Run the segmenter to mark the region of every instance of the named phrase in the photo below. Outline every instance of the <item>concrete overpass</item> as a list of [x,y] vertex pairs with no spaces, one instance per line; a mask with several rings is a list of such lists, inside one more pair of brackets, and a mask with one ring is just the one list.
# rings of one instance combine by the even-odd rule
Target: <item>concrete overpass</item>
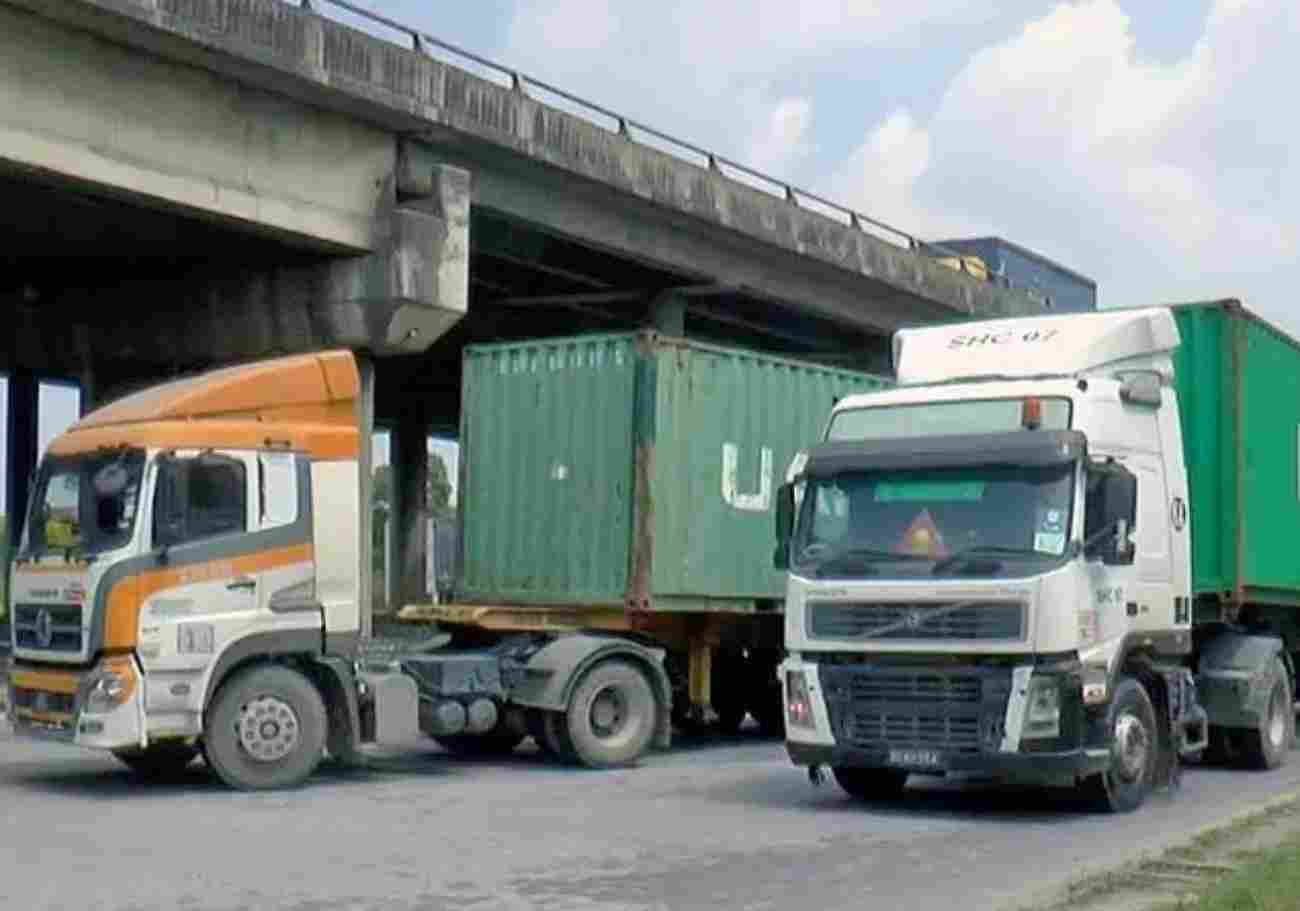
[[389,41],[335,21],[338,2],[294,6],[280,0],[0,0],[0,200],[0,305],[8,309],[9,345],[0,345],[0,369],[10,376],[8,509],[20,511],[36,446],[35,381],[42,376],[74,377],[87,406],[141,382],[201,366],[290,351],[345,344],[373,358],[375,417],[395,429],[394,457],[407,504],[422,486],[423,440],[431,428],[456,428],[460,348],[477,340],[645,326],[879,369],[887,364],[886,334],[895,327],[957,316],[1031,313],[1031,299],[937,265],[914,238],[767,178],[770,192],[752,185],[762,176],[506,70],[483,71],[482,61],[458,58],[432,37],[370,19],[367,30],[388,29]]

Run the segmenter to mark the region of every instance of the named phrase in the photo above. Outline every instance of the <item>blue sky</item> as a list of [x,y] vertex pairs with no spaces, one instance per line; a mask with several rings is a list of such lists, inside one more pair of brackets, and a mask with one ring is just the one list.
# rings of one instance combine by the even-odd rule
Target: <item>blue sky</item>
[[418,0],[368,0],[378,12],[833,198],[925,238],[997,233],[1097,279],[1102,307],[1235,296],[1298,336],[1300,320],[1288,298],[1300,277],[1300,165],[1294,161],[1300,130],[1290,112],[1291,87],[1300,83],[1300,5],[1288,0],[907,0],[657,0],[503,0],[433,7]]
[[429,4],[420,0],[364,0],[374,10],[680,136],[836,199],[927,239],[997,233],[1097,279],[1102,307],[1233,297],[1300,337],[1293,289],[1300,285],[1300,124],[1289,101],[1300,79],[1300,5],[1290,0],[998,0],[709,0],[483,0],[470,4]]

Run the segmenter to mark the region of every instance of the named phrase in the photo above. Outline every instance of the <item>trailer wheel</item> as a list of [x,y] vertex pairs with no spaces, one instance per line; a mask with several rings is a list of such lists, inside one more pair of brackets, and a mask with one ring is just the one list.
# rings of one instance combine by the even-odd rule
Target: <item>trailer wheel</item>
[[1153,706],[1146,690],[1140,681],[1132,677],[1122,677],[1107,712],[1107,729],[1110,733],[1111,765],[1106,771],[1089,777],[1082,785],[1084,796],[1099,809],[1117,813],[1133,811],[1142,805],[1151,791],[1160,748],[1160,738]]
[[327,715],[323,698],[311,681],[296,671],[280,665],[259,665],[240,672],[220,687],[205,720],[206,757],[216,773],[228,785],[239,790],[268,790],[300,786],[313,773],[321,761],[327,734]]
[[651,743],[655,730],[657,703],[650,680],[641,670],[626,661],[612,659],[601,662],[584,674],[573,691],[565,718],[567,731],[574,755],[579,762],[591,768],[606,768],[632,763],[641,757]]
[[1243,753],[1247,763],[1252,767],[1260,769],[1272,769],[1283,765],[1295,740],[1295,720],[1293,699],[1289,677],[1281,661],[1275,658],[1270,669],[1271,675],[1267,708],[1257,727],[1243,732]]
[[889,768],[871,768],[835,766],[831,769],[837,782],[843,790],[857,801],[873,801],[894,798],[902,793],[909,774],[904,770]]
[[190,765],[199,754],[199,749],[194,745],[183,743],[164,742],[151,745],[143,750],[114,750],[114,756],[136,774],[148,778],[165,778],[177,775]]

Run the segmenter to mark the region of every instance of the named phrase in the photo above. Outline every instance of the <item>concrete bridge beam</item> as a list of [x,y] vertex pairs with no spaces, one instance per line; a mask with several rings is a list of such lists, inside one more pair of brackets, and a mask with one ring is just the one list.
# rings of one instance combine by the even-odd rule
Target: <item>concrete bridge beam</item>
[[[218,249],[211,262],[174,277],[128,280],[109,287],[84,286],[65,289],[49,306],[46,319],[79,323],[90,340],[89,365],[69,364],[69,372],[93,374],[113,361],[153,364],[178,369],[330,347],[346,347],[375,356],[421,353],[463,317],[468,307],[469,232],[469,174],[453,168],[439,168],[431,195],[392,208],[386,230],[372,255],[246,266],[222,260]],[[104,376],[97,397],[102,400],[118,393]]]

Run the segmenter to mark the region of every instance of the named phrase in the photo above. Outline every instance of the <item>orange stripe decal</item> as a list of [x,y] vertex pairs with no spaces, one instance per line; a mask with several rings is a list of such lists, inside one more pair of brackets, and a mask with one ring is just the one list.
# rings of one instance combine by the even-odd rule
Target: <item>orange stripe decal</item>
[[144,602],[157,593],[181,586],[208,581],[218,581],[241,575],[255,574],[290,565],[313,562],[315,549],[309,542],[297,545],[261,551],[230,558],[172,568],[158,568],[123,580],[115,585],[108,594],[104,646],[108,651],[124,651],[133,649],[136,645],[139,617]]
[[18,688],[72,695],[77,693],[79,685],[79,676],[73,672],[24,670],[12,670],[10,677],[12,685]]

